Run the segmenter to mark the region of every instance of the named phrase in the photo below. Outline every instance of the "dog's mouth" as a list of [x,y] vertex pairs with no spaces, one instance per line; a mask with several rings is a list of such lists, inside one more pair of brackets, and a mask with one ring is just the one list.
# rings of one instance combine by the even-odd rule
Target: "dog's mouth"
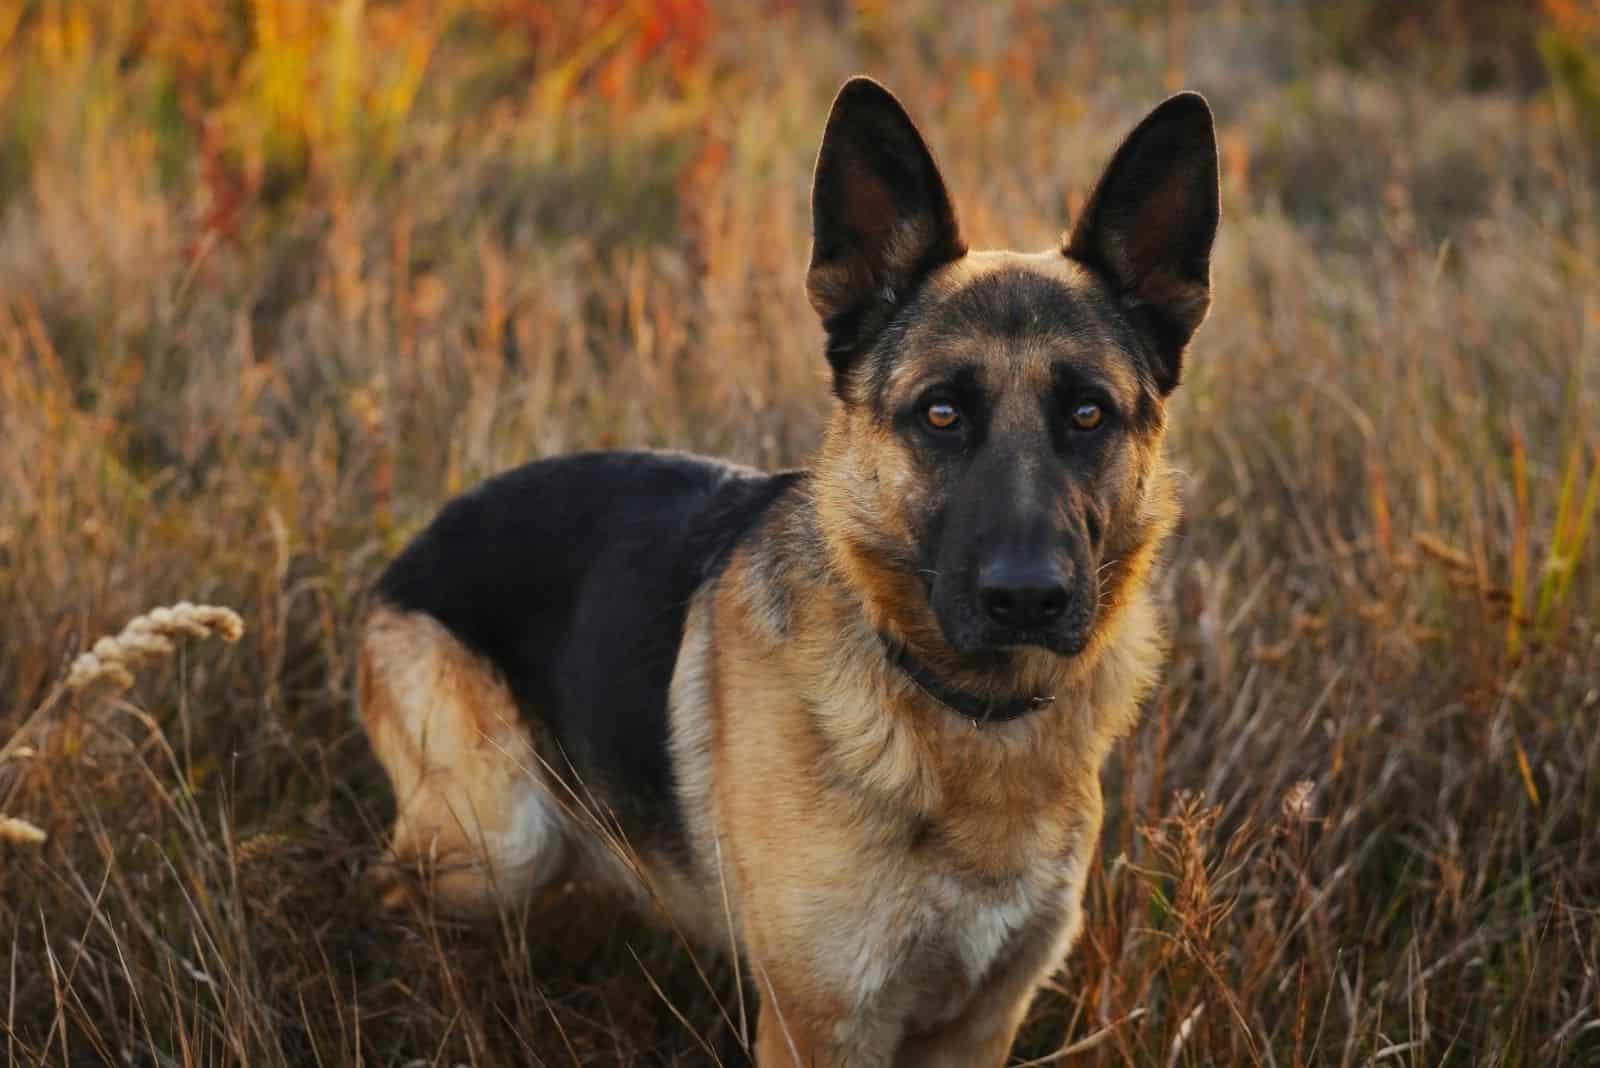
[[1087,624],[1062,633],[1051,629],[987,629],[980,635],[981,649],[1000,652],[1029,647],[1041,648],[1061,656],[1072,657],[1079,655],[1088,647],[1092,627]]

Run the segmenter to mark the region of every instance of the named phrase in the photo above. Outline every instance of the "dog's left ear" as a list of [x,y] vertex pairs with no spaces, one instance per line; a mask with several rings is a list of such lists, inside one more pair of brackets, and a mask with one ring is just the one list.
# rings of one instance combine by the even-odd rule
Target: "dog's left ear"
[[1210,301],[1210,255],[1219,219],[1218,155],[1211,111],[1201,95],[1186,91],[1170,98],[1148,114],[1117,150],[1066,242],[1065,253],[1102,274],[1118,292],[1126,308],[1152,344],[1156,355],[1155,380],[1164,394],[1178,385],[1185,346],[1208,312]]
[[841,88],[830,112],[818,157],[812,189],[813,247],[806,283],[807,293],[828,334],[828,354],[838,389],[856,357],[894,308],[929,271],[961,256],[966,251],[945,186],[928,147],[896,97],[871,78],[854,77]]

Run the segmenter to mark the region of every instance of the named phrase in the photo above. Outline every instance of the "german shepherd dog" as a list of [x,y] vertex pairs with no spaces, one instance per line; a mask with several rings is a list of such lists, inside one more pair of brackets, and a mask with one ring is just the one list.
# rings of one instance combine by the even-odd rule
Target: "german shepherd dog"
[[1219,215],[1217,151],[1209,106],[1192,92],[1168,98],[1121,145],[1063,243],[1044,252],[968,251],[933,156],[899,102],[874,80],[845,83],[829,115],[815,172],[808,297],[822,319],[836,405],[811,468],[771,475],[705,458],[662,452],[600,452],[535,462],[496,477],[447,505],[380,578],[359,661],[360,714],[399,806],[386,868],[398,893],[417,871],[443,906],[494,910],[577,873],[646,892],[680,930],[738,953],[761,999],[754,1052],[760,1066],[972,1066],[1002,1065],[1036,988],[1058,965],[1079,929],[1086,873],[1102,820],[1101,764],[1155,680],[1164,648],[1149,589],[1151,570],[1179,510],[1163,447],[1167,399],[1179,382],[1184,349],[1209,309],[1209,259]]

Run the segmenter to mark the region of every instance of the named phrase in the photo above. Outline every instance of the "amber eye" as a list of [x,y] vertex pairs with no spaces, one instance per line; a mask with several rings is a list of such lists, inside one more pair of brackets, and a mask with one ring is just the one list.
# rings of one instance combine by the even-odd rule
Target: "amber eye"
[[946,431],[954,429],[959,425],[961,418],[959,410],[952,404],[945,402],[936,402],[929,405],[924,413],[924,417],[929,426],[937,430]]
[[1100,426],[1103,420],[1103,410],[1099,405],[1091,402],[1084,402],[1075,406],[1072,411],[1072,420],[1076,428],[1087,431],[1095,429]]

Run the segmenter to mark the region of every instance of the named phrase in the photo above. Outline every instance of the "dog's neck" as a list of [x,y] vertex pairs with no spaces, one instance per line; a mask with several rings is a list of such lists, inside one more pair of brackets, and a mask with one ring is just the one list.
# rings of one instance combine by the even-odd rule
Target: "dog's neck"
[[924,695],[937,704],[977,725],[1011,721],[1052,705],[1056,699],[1054,694],[1038,694],[1000,698],[977,694],[946,682],[935,672],[913,655],[905,644],[881,629],[878,636],[888,663],[904,674]]

